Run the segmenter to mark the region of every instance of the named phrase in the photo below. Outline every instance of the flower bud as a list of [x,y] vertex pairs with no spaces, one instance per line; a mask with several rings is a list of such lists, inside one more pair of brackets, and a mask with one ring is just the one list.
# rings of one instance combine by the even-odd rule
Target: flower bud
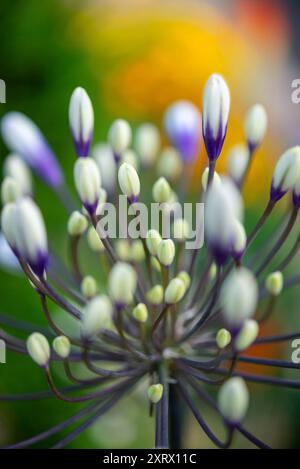
[[117,262],[112,268],[109,275],[109,288],[111,297],[114,303],[119,307],[127,305],[131,303],[136,289],[137,281],[137,277],[136,273],[134,269],[131,265],[124,262]]
[[119,162],[124,152],[130,145],[132,137],[132,132],[128,122],[122,119],[116,119],[112,124],[109,130],[108,136],[108,140],[112,148],[115,158],[115,162]]
[[53,340],[53,344],[52,345],[54,350],[58,356],[64,359],[68,357],[70,355],[71,349],[71,344],[69,339],[65,336],[58,336]]
[[68,221],[68,232],[70,236],[78,236],[82,235],[87,228],[88,227],[88,223],[86,217],[82,215],[79,211],[75,211],[71,213],[71,214]]
[[228,157],[228,172],[230,176],[237,185],[240,182],[244,174],[248,164],[249,158],[249,151],[248,147],[244,144],[237,144],[232,147],[229,152]]
[[157,254],[158,245],[159,245],[162,240],[162,239],[158,231],[153,229],[152,229],[148,231],[146,237],[146,244],[149,251],[152,256],[156,256]]
[[164,203],[168,201],[170,197],[171,188],[168,182],[164,177],[160,177],[155,183],[153,186],[152,191],[152,195],[155,202],[160,203]]
[[151,256],[151,265],[157,272],[161,272],[161,266],[157,258],[153,256]]
[[202,122],[203,126],[203,136],[208,157],[210,161],[215,161],[219,156],[221,152],[226,134],[230,107],[230,93],[227,85],[223,77],[217,74],[212,74],[208,80],[205,86],[203,98],[203,118]]
[[265,108],[260,104],[254,104],[248,111],[246,115],[245,122],[245,129],[246,141],[247,141],[250,153],[252,153],[256,148],[262,141],[265,135],[267,127],[267,114]]
[[[202,174],[202,181],[201,179],[203,191],[205,191],[206,193],[208,183],[208,179],[209,169],[210,168],[206,167]],[[212,184],[217,184],[221,182],[221,179],[219,175],[216,171],[214,171],[213,180]]]
[[217,265],[214,263],[213,263],[210,268],[209,273],[209,278],[211,281],[215,279],[217,272]]
[[112,322],[112,316],[113,310],[111,302],[107,295],[98,295],[89,301],[84,309],[84,313],[82,319],[82,326],[81,328],[83,337],[89,339],[96,335],[103,329],[110,329]]
[[170,281],[170,282],[167,287],[165,293],[165,302],[168,304],[174,304],[179,302],[183,297],[186,291],[185,285],[183,281],[179,278],[175,278]]
[[63,177],[62,172],[55,156],[40,130],[33,122],[33,121],[23,114],[18,112],[8,112],[3,118],[1,124],[1,130],[4,141],[10,150],[20,155],[35,172],[43,179],[45,183],[54,188],[60,187],[63,182]]
[[158,305],[162,303],[164,295],[164,291],[162,286],[160,285],[156,285],[153,287],[147,292],[146,297],[149,302],[150,303],[154,305]]
[[234,377],[227,380],[222,386],[219,392],[218,398],[218,402],[219,408],[223,416],[226,420],[232,424],[237,424],[241,422],[245,415],[248,409],[249,403],[249,392],[244,380],[239,377]]
[[281,293],[283,286],[283,276],[281,272],[280,271],[276,271],[269,274],[266,279],[265,286],[266,290],[271,294],[275,296],[279,295]]
[[163,385],[159,383],[158,384],[154,384],[149,387],[148,390],[148,397],[151,403],[156,404],[161,400],[163,393]]
[[122,163],[126,163],[131,165],[132,166],[137,170],[138,168],[138,161],[136,153],[131,149],[127,149],[122,155]]
[[223,328],[217,332],[216,338],[216,342],[219,349],[223,349],[227,347],[227,345],[229,345],[231,341],[231,335],[229,331],[227,329]]
[[235,339],[234,344],[236,351],[240,352],[248,348],[256,339],[258,335],[259,331],[259,326],[257,322],[255,320],[251,319],[247,319],[240,330]]
[[250,318],[255,312],[258,300],[258,288],[256,279],[250,270],[243,267],[241,267],[230,274],[225,281],[221,289],[221,303],[223,310],[223,314],[230,325],[239,327],[243,322],[246,319]]
[[150,123],[146,123],[139,126],[136,131],[135,140],[135,148],[139,156],[141,161],[144,166],[148,167],[153,165],[157,157],[159,151],[160,145],[160,135],[158,130],[156,126]]
[[116,185],[116,172],[117,170],[113,152],[111,146],[107,144],[100,143],[93,146],[92,151],[92,155],[95,160],[99,170],[102,177],[102,184],[105,189],[110,193],[114,192]]
[[88,298],[94,297],[96,295],[97,291],[97,283],[93,276],[85,276],[82,281],[81,284],[81,291],[84,296]]
[[191,283],[191,279],[189,274],[185,271],[182,271],[178,273],[176,277],[182,280],[185,286],[186,291],[189,287]]
[[16,244],[17,244],[15,216],[16,208],[16,204],[12,203],[10,203],[5,205],[1,213],[1,224],[2,230],[7,241],[10,246],[13,250],[15,253],[16,251]]
[[89,155],[90,146],[93,134],[94,122],[94,115],[91,101],[85,89],[81,87],[77,87],[72,93],[69,106],[69,122],[76,152],[79,157],[85,157]]
[[147,321],[148,315],[148,310],[145,304],[144,303],[140,303],[133,309],[132,313],[133,317],[139,322],[144,323]]
[[45,336],[39,333],[35,332],[30,335],[27,340],[26,344],[28,353],[35,363],[36,362],[39,366],[46,367],[50,359],[50,347],[48,341]]
[[87,238],[88,244],[91,250],[95,252],[102,252],[106,249],[105,248],[95,228],[94,227],[90,227],[87,234]]
[[124,195],[126,195],[130,203],[134,203],[134,202],[138,201],[139,196],[140,192],[140,182],[139,177],[134,167],[127,163],[123,163],[120,167],[118,173],[118,179],[120,187]]
[[121,240],[117,240],[115,244],[115,248],[118,258],[122,261],[123,261],[127,262],[131,260],[130,251],[130,244],[128,239],[119,239]]
[[97,165],[93,159],[89,157],[83,158],[78,158],[74,166],[74,175],[75,185],[81,201],[87,211],[92,216],[96,211],[100,195],[101,177],[99,170]]
[[276,165],[274,170],[270,192],[270,198],[273,202],[277,202],[279,200],[284,196],[286,192],[292,189],[300,176],[300,146],[296,146],[287,150],[279,159]]
[[130,257],[132,261],[132,262],[139,263],[143,261],[145,257],[145,253],[142,241],[140,240],[134,240],[131,245],[130,250]]
[[162,264],[167,267],[171,265],[174,259],[175,255],[175,246],[173,241],[169,239],[165,239],[167,240],[162,240],[159,244],[157,248],[157,255],[160,262]]
[[238,263],[243,256],[246,246],[247,239],[245,230],[243,225],[238,220],[234,220],[234,230],[233,247],[232,254],[234,258]]
[[168,181],[176,182],[182,173],[183,169],[183,163],[178,152],[175,148],[171,147],[166,147],[162,152],[159,158],[157,167],[157,171],[160,176],[165,177]]
[[8,203],[16,202],[21,196],[22,195],[20,186],[19,185],[17,181],[11,177],[5,177],[2,183],[1,188],[1,194],[2,204],[4,205]]
[[24,162],[18,155],[14,154],[10,154],[4,161],[4,172],[5,176],[12,177],[18,184],[20,188],[23,195],[32,195],[32,184],[31,175],[29,170],[27,166]]
[[173,224],[173,236],[175,240],[180,241],[184,241],[189,238],[190,234],[190,228],[189,224],[186,220],[182,219],[176,219]]
[[187,163],[191,162],[197,157],[200,145],[201,135],[201,115],[196,106],[188,101],[182,100],[176,102],[169,107],[166,112],[164,118],[164,125],[166,133],[171,143],[179,152],[183,160]]
[[20,266],[16,256],[11,246],[10,246],[2,232],[0,232],[0,268],[9,272],[19,272],[20,270]]
[[34,273],[39,276],[43,275],[48,263],[48,251],[46,230],[43,218],[39,208],[30,197],[26,197],[21,199],[20,199],[16,205],[15,215],[16,237],[16,244],[18,253],[23,257],[30,266]]

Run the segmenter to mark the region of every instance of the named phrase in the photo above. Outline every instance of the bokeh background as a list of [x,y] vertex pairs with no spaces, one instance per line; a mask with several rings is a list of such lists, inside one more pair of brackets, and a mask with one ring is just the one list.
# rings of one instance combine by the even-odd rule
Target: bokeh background
[[[152,121],[160,127],[165,108],[175,99],[189,99],[201,108],[202,89],[209,75],[215,71],[223,74],[231,88],[232,104],[228,135],[217,169],[222,172],[226,164],[226,154],[230,146],[243,140],[243,118],[248,107],[257,102],[265,104],[269,117],[269,128],[265,142],[258,152],[246,186],[247,225],[251,225],[266,203],[273,164],[285,148],[300,143],[300,106],[291,102],[291,82],[300,76],[300,3],[292,0],[93,0],[89,1],[61,0],[1,0],[0,57],[0,78],[6,81],[6,104],[0,104],[0,117],[10,110],[19,110],[30,116],[42,128],[66,172],[66,180],[72,188],[72,168],[75,158],[68,126],[67,110],[71,92],[78,85],[85,87],[92,99],[95,111],[95,141],[105,141],[110,122],[117,117],[127,118],[134,128],[141,121]],[[252,386],[252,408],[248,417],[249,427],[274,447],[300,447],[300,392]],[[82,448],[147,447],[153,442],[153,423],[148,417],[143,393],[137,392],[73,442],[70,447]],[[0,443],[4,444],[38,433],[73,413],[76,408],[51,399],[36,402],[0,404]],[[13,317],[24,318],[30,322],[44,324],[38,300],[23,277],[0,271],[0,312]],[[46,389],[44,376],[31,360],[8,352],[6,365],[0,364],[0,394]],[[35,193],[45,216],[51,242],[63,257],[67,259],[66,228],[67,216],[48,188],[36,180]],[[278,303],[274,319],[267,325],[267,332],[299,330],[299,290],[295,288]],[[185,418],[185,447],[208,447],[212,446],[191,418]],[[202,148],[193,172],[192,183],[196,194],[206,157]],[[262,352],[266,355],[291,357],[290,343],[281,349],[268,347]],[[7,150],[0,142],[0,159],[6,158]],[[289,270],[298,271],[299,257]],[[245,441],[237,439],[234,446],[246,446]],[[270,233],[276,221],[275,216],[267,229]],[[264,372],[285,374],[265,367]],[[99,282],[106,282],[99,272]]]

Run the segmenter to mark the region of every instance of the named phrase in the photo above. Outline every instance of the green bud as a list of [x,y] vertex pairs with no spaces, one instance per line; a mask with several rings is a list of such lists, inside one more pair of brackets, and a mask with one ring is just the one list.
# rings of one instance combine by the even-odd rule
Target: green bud
[[116,251],[118,258],[122,261],[126,261],[124,262],[130,261],[130,244],[128,240],[126,239],[121,239],[116,241],[115,246]]
[[97,232],[94,227],[90,227],[87,234],[87,238],[88,244],[91,250],[95,252],[103,252],[105,249],[103,243],[99,237],[99,236]]
[[70,236],[78,236],[82,235],[87,228],[88,224],[88,222],[84,215],[83,215],[78,211],[74,211],[70,216],[68,222],[68,232]]
[[175,255],[175,246],[173,241],[169,239],[165,239],[167,240],[162,240],[159,244],[157,250],[157,255],[160,262],[162,264],[165,266],[170,266],[172,263],[174,259]]
[[259,331],[259,327],[258,323],[254,320],[250,319],[244,321],[244,323],[237,336],[234,343],[235,349],[238,351],[242,351],[249,347],[256,339],[258,335]]
[[225,348],[226,346],[230,344],[231,340],[231,335],[229,331],[227,329],[223,328],[217,332],[216,338],[217,346],[221,349]]
[[140,303],[133,309],[132,313],[133,317],[137,320],[136,321],[143,323],[147,321],[148,315],[148,310],[145,304],[144,303]]
[[163,385],[159,383],[158,384],[154,384],[149,387],[148,390],[148,397],[151,403],[157,404],[161,399],[163,394]]
[[154,198],[155,202],[162,203],[168,202],[169,198],[170,198],[171,190],[170,186],[168,182],[164,177],[160,177],[155,183],[152,190],[153,200]]
[[82,319],[82,333],[85,338],[90,338],[96,335],[103,329],[107,329],[111,328],[113,308],[110,299],[107,295],[98,295],[88,302],[88,303],[84,309],[84,313]]
[[271,294],[275,296],[279,295],[281,293],[283,286],[283,276],[281,272],[280,271],[276,271],[270,274],[269,274],[267,278],[266,279],[265,286],[267,291]]
[[133,267],[129,264],[124,262],[116,262],[112,268],[109,275],[109,289],[111,297],[114,303],[120,305],[127,305],[131,303],[136,289],[137,281],[137,277],[136,272]]
[[131,245],[130,250],[130,257],[133,262],[138,263],[143,261],[145,257],[145,253],[142,241],[140,240],[134,240]]
[[53,340],[53,344],[52,345],[54,350],[58,356],[65,359],[69,356],[71,349],[71,345],[69,339],[65,336],[58,336]]
[[26,344],[28,353],[35,363],[36,362],[39,366],[43,367],[47,366],[50,359],[50,347],[48,341],[45,336],[39,333],[35,332],[30,335],[27,340]]
[[217,267],[215,263],[213,263],[210,268],[209,273],[209,278],[211,281],[215,279],[217,272]]
[[82,293],[85,297],[90,298],[96,295],[97,291],[97,284],[95,279],[91,276],[88,276],[84,277],[81,283],[81,289]]
[[162,303],[163,299],[164,293],[163,287],[160,285],[156,285],[150,289],[147,293],[146,295],[147,299],[150,303],[154,305],[158,305]]
[[185,285],[183,281],[182,280],[178,278],[173,278],[170,282],[167,287],[165,293],[165,299],[166,303],[170,304],[174,304],[180,301],[183,297],[186,291]]
[[180,156],[178,152],[173,147],[168,147],[162,151],[161,155],[159,159],[157,168],[159,175],[164,177],[168,180],[173,181],[177,181],[181,174],[183,169],[183,164]]
[[146,240],[146,244],[149,251],[152,256],[156,256],[157,254],[157,250],[158,246],[162,240],[162,239],[158,231],[153,229],[152,229],[147,232]]
[[183,219],[176,219],[173,224],[173,237],[178,241],[183,241],[189,238],[190,234],[190,227],[187,221]]
[[225,419],[231,423],[236,424],[240,422],[244,417],[247,411],[249,403],[249,392],[244,380],[239,377],[234,377],[227,380],[222,386],[219,392],[218,399],[219,408],[221,412]]
[[177,278],[181,279],[183,281],[186,290],[188,289],[191,283],[191,279],[189,274],[185,271],[182,271],[177,274]]
[[153,256],[151,256],[151,265],[157,272],[161,272],[161,266],[158,260]]

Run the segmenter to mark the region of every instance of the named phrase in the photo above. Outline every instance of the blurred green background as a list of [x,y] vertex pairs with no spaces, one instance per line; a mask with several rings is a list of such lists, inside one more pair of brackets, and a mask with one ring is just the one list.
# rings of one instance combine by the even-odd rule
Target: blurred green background
[[[1,0],[0,55],[0,78],[6,81],[6,104],[0,104],[0,117],[10,110],[22,111],[33,119],[45,134],[65,171],[67,181],[72,191],[72,169],[75,157],[68,125],[68,105],[71,92],[78,85],[85,87],[93,101],[95,113],[95,142],[105,140],[109,125],[115,116],[127,118],[133,126],[144,120],[151,120],[160,126],[165,107],[174,100],[184,98],[190,99],[200,106],[203,86],[208,76],[215,71],[224,74],[232,91],[232,109],[228,134],[224,150],[225,156],[229,147],[243,138],[243,116],[248,107],[255,102],[263,102],[271,119],[267,139],[257,156],[246,188],[247,226],[251,226],[266,202],[273,163],[285,147],[299,142],[299,109],[290,101],[290,84],[299,69],[298,62],[297,35],[290,19],[293,15],[293,2],[243,0],[218,2],[185,0],[159,2],[154,0],[71,1],[51,0]],[[91,429],[85,432],[69,446],[74,448],[125,447],[148,447],[153,442],[153,422],[148,418],[143,391],[122,403]],[[248,418],[250,428],[272,445],[284,447],[300,447],[297,436],[300,418],[299,392],[252,386],[255,403]],[[76,406],[64,404],[53,399],[43,401],[0,404],[0,443],[5,444],[36,434],[75,412]],[[38,324],[45,325],[37,296],[24,278],[0,271],[0,312]],[[15,393],[46,389],[44,375],[30,360],[8,351],[6,365],[0,365],[0,394]],[[51,243],[63,258],[67,259],[66,227],[67,215],[49,189],[36,179],[35,194],[44,214]],[[266,332],[299,328],[297,305],[300,293],[294,288],[278,305],[275,317]],[[211,447],[192,418],[186,420],[185,442],[187,447]],[[192,183],[196,193],[205,158],[202,150],[195,168]],[[218,170],[223,171],[226,159],[224,155],[218,164]],[[279,351],[266,349],[263,353],[278,357]],[[1,141],[0,149],[2,160],[8,153]],[[288,343],[282,352],[288,359],[290,352]],[[57,370],[57,376],[64,385],[63,374]],[[276,220],[275,216],[267,231],[271,232]],[[235,446],[246,445],[244,441],[237,439]],[[103,275],[99,272],[99,282],[105,282]],[[296,261],[290,270],[298,269]]]

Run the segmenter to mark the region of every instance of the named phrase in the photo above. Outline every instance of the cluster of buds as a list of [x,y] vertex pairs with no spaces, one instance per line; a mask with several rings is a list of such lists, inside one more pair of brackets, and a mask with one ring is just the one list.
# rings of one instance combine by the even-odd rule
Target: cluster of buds
[[[79,202],[73,201],[66,186],[61,168],[51,148],[37,126],[26,116],[13,112],[3,117],[1,127],[4,141],[12,152],[5,161],[2,189],[1,240],[6,239],[5,254],[7,263],[17,262],[37,294],[49,327],[46,331],[37,327],[24,342],[18,332],[13,336],[1,331],[10,349],[29,356],[45,373],[52,394],[63,401],[88,403],[69,419],[50,429],[9,447],[27,447],[49,438],[76,423],[76,428],[56,443],[55,448],[64,447],[142,381],[149,384],[144,399],[156,421],[155,447],[174,447],[169,434],[181,433],[172,410],[184,402],[209,438],[220,448],[229,447],[236,434],[240,434],[256,446],[265,448],[269,446],[243,425],[251,398],[246,381],[300,388],[300,381],[242,372],[237,365],[242,362],[288,368],[288,362],[251,356],[249,350],[254,344],[284,341],[291,337],[300,337],[300,332],[278,336],[262,336],[260,324],[270,318],[280,294],[300,280],[285,273],[300,247],[300,234],[286,257],[277,263],[277,254],[293,229],[300,205],[300,146],[289,149],[278,160],[272,178],[267,206],[255,226],[247,234],[244,225],[243,185],[256,152],[262,143],[267,127],[266,110],[258,103],[248,111],[245,121],[245,142],[234,146],[230,152],[228,174],[219,175],[215,170],[226,137],[230,108],[229,86],[221,75],[213,74],[204,88],[202,113],[194,104],[187,101],[176,102],[167,109],[163,124],[169,143],[162,149],[159,129],[151,123],[141,124],[134,133],[126,120],[118,119],[111,124],[106,141],[92,146],[94,119],[92,103],[84,88],[76,88],[71,97],[69,111],[70,130],[75,149],[74,180]],[[126,197],[128,209],[134,210],[144,195],[150,197],[173,221],[173,229],[168,238],[163,236],[158,227],[151,226],[140,230],[140,239],[132,239],[127,225],[125,239],[114,239],[103,232],[101,221],[106,200],[117,208],[119,191]],[[205,242],[200,260],[199,249],[186,249],[184,241],[189,238],[191,228],[185,218],[176,218],[172,212],[175,201],[183,202],[189,184],[176,193],[176,182],[189,176],[184,170],[197,159],[202,137],[205,145],[208,161],[202,177],[200,201],[205,204]],[[67,266],[49,249],[44,219],[35,201],[30,168],[43,179],[59,197],[67,210],[66,229],[70,246],[70,261]],[[253,249],[256,237],[268,220],[274,208],[287,193],[292,194],[287,217],[273,234],[274,242],[267,241],[258,256]],[[202,400],[218,414],[220,425],[225,426],[225,439],[219,438],[201,413]],[[86,240],[91,258],[96,257],[102,277],[101,290],[98,277],[81,264],[80,247]],[[58,325],[52,314],[52,304],[59,308],[62,316],[69,314],[79,327],[69,330]],[[62,365],[71,384],[66,390],[56,386],[54,361]],[[156,178],[150,194],[144,194],[148,172]],[[76,376],[78,362],[89,372],[88,377]],[[210,394],[207,384],[219,387],[216,401]],[[39,399],[40,393],[33,392],[24,399]],[[11,324],[17,329],[19,323],[15,318]]]

